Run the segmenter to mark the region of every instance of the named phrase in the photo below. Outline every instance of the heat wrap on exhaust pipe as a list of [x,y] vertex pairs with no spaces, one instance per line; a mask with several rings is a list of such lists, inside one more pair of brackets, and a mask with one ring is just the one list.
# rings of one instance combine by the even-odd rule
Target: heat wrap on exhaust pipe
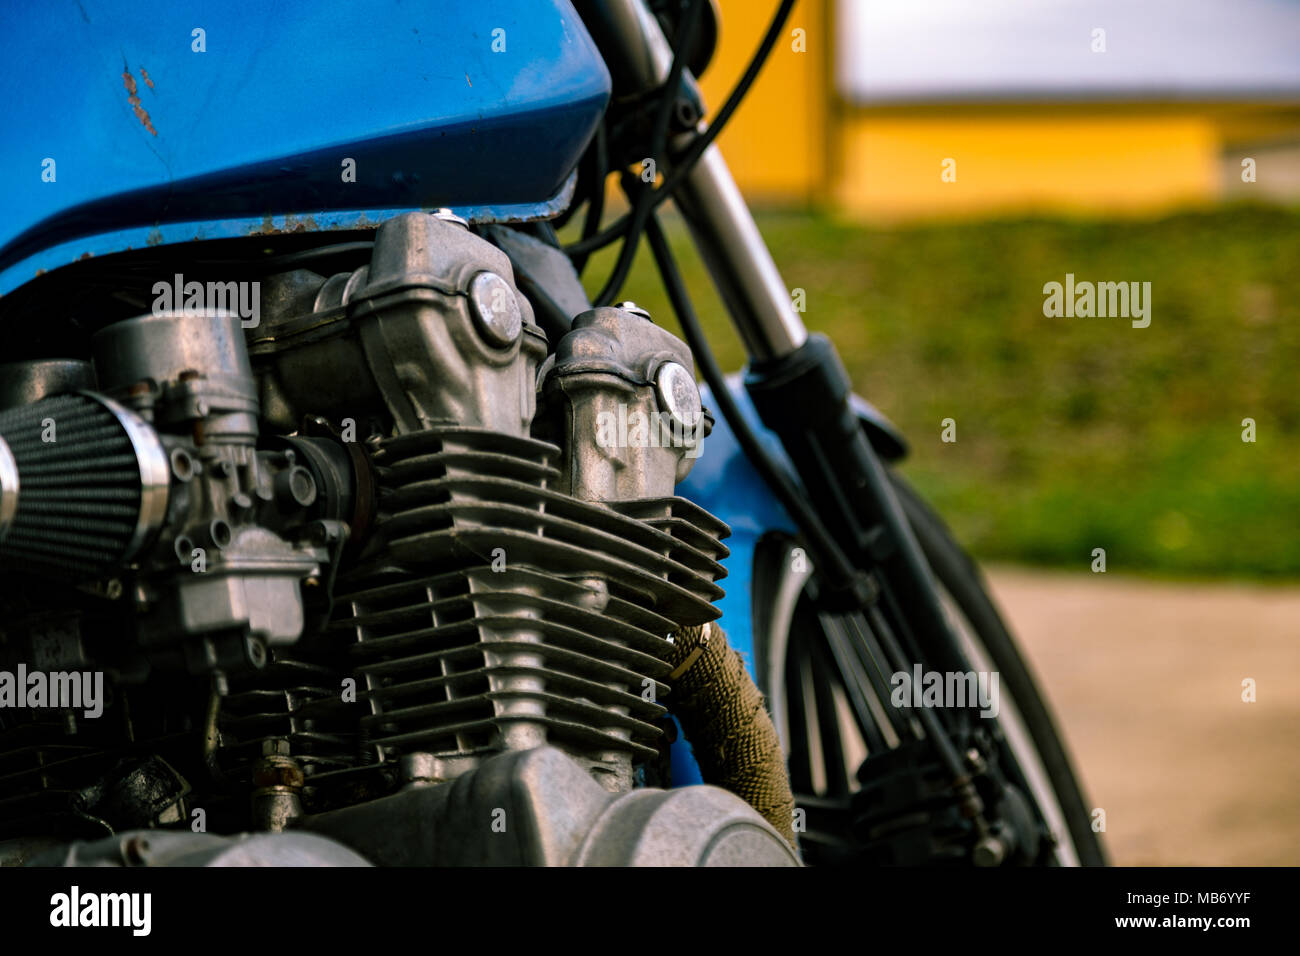
[[794,800],[777,731],[767,709],[763,695],[752,680],[739,653],[729,646],[723,631],[711,622],[674,631],[670,660],[674,670],[667,680],[672,689],[670,705],[692,747],[704,781],[735,792],[776,828],[792,847],[798,848],[794,833]]

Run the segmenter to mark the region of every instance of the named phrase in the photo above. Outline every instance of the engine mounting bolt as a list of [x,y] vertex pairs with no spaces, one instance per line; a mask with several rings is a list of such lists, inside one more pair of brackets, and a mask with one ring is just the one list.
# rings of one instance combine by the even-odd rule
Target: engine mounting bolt
[[437,219],[455,223],[468,228],[468,222],[463,218],[457,215],[449,208],[443,207],[439,207],[433,211],[432,215]]
[[656,387],[661,411],[666,412],[680,425],[686,428],[694,428],[702,415],[702,404],[698,388],[690,372],[681,364],[669,361],[660,366],[655,377]]
[[616,308],[633,314],[643,318],[649,321],[653,321],[649,312],[635,303],[634,301],[626,300],[616,304]]
[[484,271],[477,274],[470,282],[469,293],[475,319],[481,334],[490,345],[501,348],[514,344],[519,338],[522,331],[522,313],[513,289],[505,279],[495,273]]

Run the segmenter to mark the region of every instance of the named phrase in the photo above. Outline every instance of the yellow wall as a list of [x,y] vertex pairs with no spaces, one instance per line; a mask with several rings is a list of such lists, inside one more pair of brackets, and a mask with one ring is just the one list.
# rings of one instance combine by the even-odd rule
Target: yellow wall
[[[826,78],[832,52],[826,0],[799,0],[751,91],[719,137],[719,144],[745,194],[757,199],[806,200],[822,196],[826,182]],[[777,5],[766,0],[722,0],[720,40],[716,54],[700,83],[710,117],[720,109],[760,43]],[[803,30],[804,52],[795,51],[795,29]]]
[[[1300,195],[1300,111],[1294,103],[937,103],[906,106],[856,107],[842,102],[834,88],[834,0],[799,0],[748,98],[720,136],[720,144],[742,190],[755,203],[801,204],[813,201],[856,218],[888,220],[1040,211],[1097,214],[1141,214],[1243,194],[1293,199]],[[721,0],[720,48],[701,83],[710,115],[716,113],[752,56],[776,7],[776,0]],[[1266,151],[1270,181],[1245,187],[1236,180],[1237,150]],[[946,157],[956,160],[956,182],[942,182],[940,165]],[[803,30],[804,52],[793,49],[795,29]]]
[[[846,118],[834,198],[839,209],[855,217],[956,216],[1008,211],[1049,211],[1141,213],[1213,198],[1219,185],[1218,133],[1213,121],[1201,115],[1064,111],[1027,107],[1022,111],[995,110],[985,114],[968,107],[959,111],[925,110],[916,115],[863,112]],[[955,160],[955,182],[942,181],[943,162]]]

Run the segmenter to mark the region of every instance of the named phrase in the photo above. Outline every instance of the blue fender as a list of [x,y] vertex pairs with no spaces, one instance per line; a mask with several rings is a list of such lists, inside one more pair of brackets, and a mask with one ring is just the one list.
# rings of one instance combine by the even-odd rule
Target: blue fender
[[[722,562],[728,573],[722,582],[727,594],[716,603],[722,613],[721,624],[732,647],[740,653],[753,677],[754,634],[753,630],[752,587],[755,554],[761,537],[776,530],[794,533],[795,525],[743,452],[726,420],[719,417],[689,475],[676,491],[729,524],[732,534],[725,542],[731,554]],[[729,390],[744,416],[776,459],[787,464],[788,460],[777,436],[763,427],[738,375],[728,379]],[[703,782],[695,758],[679,727],[678,736],[671,749],[672,785],[683,786]],[[710,391],[702,385],[701,394],[705,407],[714,407]]]
[[[696,503],[727,523],[733,532],[726,542],[731,554],[722,562],[727,571],[725,596],[716,603],[723,615],[720,622],[731,646],[741,654],[752,677],[756,676],[753,657],[755,648],[753,584],[756,552],[760,541],[772,532],[797,533],[794,522],[742,450],[726,420],[719,417],[688,477],[677,488],[677,493]],[[872,404],[855,395],[852,402],[876,452],[889,462],[904,457],[908,445],[894,425]],[[797,486],[800,481],[778,437],[762,424],[739,374],[728,377],[728,389],[742,414],[773,459],[785,469]],[[671,749],[671,770],[674,787],[703,782],[695,759],[679,725],[678,736]],[[713,407],[711,391],[702,384],[701,395],[705,407]]]

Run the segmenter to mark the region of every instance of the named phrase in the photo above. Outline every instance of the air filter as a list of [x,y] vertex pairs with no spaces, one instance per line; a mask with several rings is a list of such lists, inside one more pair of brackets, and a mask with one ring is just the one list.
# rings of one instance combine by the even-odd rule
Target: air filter
[[0,413],[0,564],[18,570],[78,577],[93,576],[123,565],[143,548],[160,526],[166,513],[169,473],[167,456],[154,430],[134,413],[101,396],[82,392],[51,397]]

